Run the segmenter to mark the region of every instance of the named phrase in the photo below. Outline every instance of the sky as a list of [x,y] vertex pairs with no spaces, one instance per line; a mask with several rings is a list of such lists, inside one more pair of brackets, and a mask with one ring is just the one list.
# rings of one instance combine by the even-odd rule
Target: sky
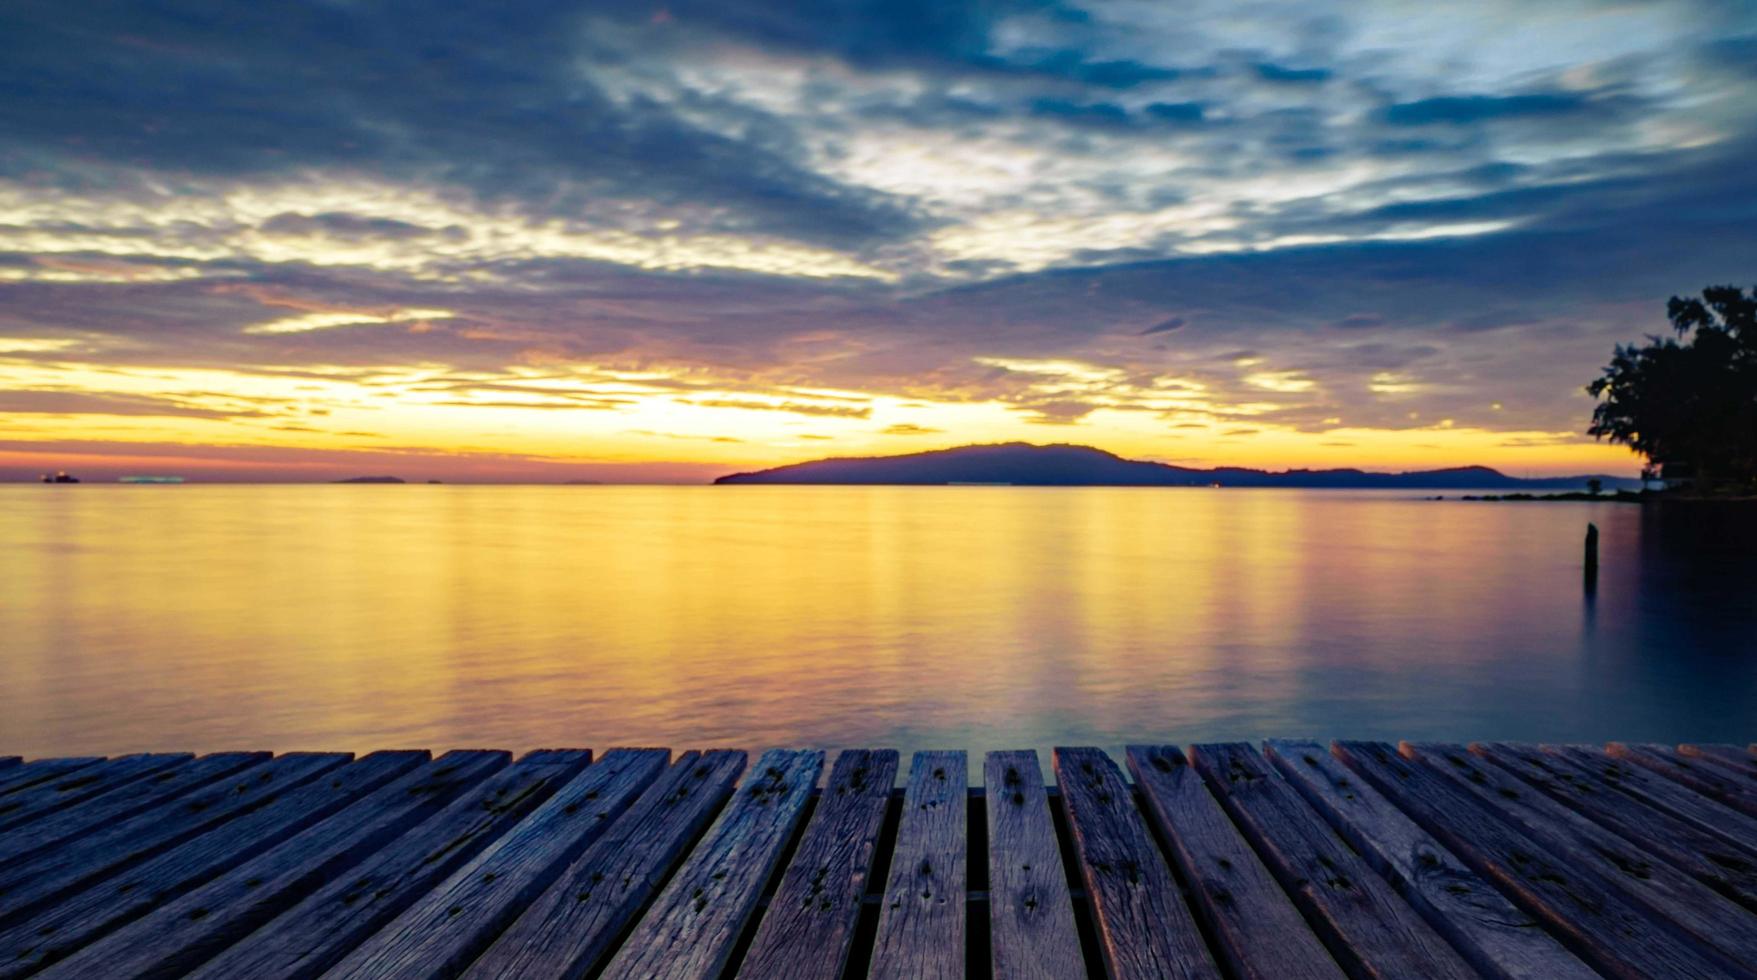
[[824,456],[892,454],[991,441],[1074,442],[1179,465],[1404,469],[1483,463],[1520,475],[1636,471],[1636,457],[1583,435],[1593,402],[1583,390],[1619,344],[1665,331],[1664,300],[1718,283],[1757,283],[1757,6],[1745,0],[1474,0],[1470,2],[927,0],[586,0],[497,3],[12,0],[0,8],[0,476],[174,474],[202,480],[319,480],[383,472],[414,480],[682,482]]

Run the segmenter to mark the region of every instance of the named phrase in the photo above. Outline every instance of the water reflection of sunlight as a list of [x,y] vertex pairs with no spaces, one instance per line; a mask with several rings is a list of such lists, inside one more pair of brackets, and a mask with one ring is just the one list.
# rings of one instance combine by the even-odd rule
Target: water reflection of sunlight
[[[0,626],[0,745],[30,754],[187,749],[571,744],[1009,746],[1300,735],[1436,738],[1712,738],[1757,708],[1757,666],[1728,652],[1757,628],[1735,573],[1707,574],[1630,506],[1443,504],[1371,494],[1139,489],[795,488],[185,487],[171,493],[95,487],[72,493],[3,487]],[[1605,529],[1599,609],[1582,609],[1578,535],[1589,517]]]

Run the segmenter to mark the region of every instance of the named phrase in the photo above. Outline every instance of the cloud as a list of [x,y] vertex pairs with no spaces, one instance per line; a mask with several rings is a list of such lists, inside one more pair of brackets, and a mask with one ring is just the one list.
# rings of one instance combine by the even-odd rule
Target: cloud
[[888,425],[882,431],[882,435],[895,436],[911,436],[940,434],[945,430],[904,423]]
[[1206,115],[1206,107],[1200,102],[1156,102],[1147,105],[1144,110],[1150,116],[1162,122],[1177,124],[1193,124],[1202,122]]
[[920,429],[1054,422],[1097,435],[1351,426],[1402,432],[1445,418],[1498,430],[1572,431],[1584,417],[1580,387],[1613,344],[1656,328],[1665,297],[1757,268],[1757,77],[1748,68],[1757,10],[1670,0],[1624,5],[1270,5],[1246,22],[1216,4],[1181,9],[1016,0],[987,4],[830,2],[802,17],[796,5],[757,0],[626,3],[263,5],[94,3],[73,19],[47,0],[20,0],[0,34],[0,386],[20,405],[101,406],[143,419],[233,417],[224,405],[111,386],[197,372],[210,395],[298,383],[338,433],[376,431],[412,397],[450,424],[477,409],[554,409],[545,420],[485,411],[484,430],[552,426],[686,432],[674,419],[623,419],[643,408],[741,412],[764,439],[799,439],[797,417],[883,421],[896,403],[921,404]]
[[1297,85],[1321,83],[1330,80],[1334,74],[1331,70],[1324,68],[1292,68],[1272,63],[1261,62],[1252,66],[1259,78],[1272,83]]
[[173,416],[207,419],[258,417],[267,413],[252,409],[218,409],[167,398],[89,391],[36,390],[0,390],[0,413],[74,415],[149,416]]
[[1590,111],[1594,105],[1588,98],[1576,93],[1549,92],[1501,96],[1479,95],[1441,96],[1387,106],[1384,115],[1386,122],[1394,126],[1451,125],[1465,125],[1500,119],[1538,118],[1567,116]]
[[353,326],[401,323],[417,323],[456,316],[451,311],[440,309],[403,309],[378,314],[365,312],[322,311],[281,318],[245,327],[244,333],[252,334],[286,334]]
[[796,402],[768,402],[749,399],[722,399],[694,399],[686,403],[704,407],[737,409],[742,410],[782,412],[801,415],[863,419],[871,417],[872,410],[870,406],[831,405]]
[[385,239],[407,240],[439,235],[455,239],[467,235],[467,230],[457,224],[439,230],[396,219],[356,215],[345,212],[327,212],[316,214],[286,212],[274,216],[260,225],[261,232],[273,235],[333,237],[348,240]]
[[[71,30],[53,4],[27,1],[8,10],[11,26],[0,46],[0,79],[59,93],[54,100],[12,96],[0,102],[0,174],[19,176],[60,155],[70,139],[80,147],[58,179],[63,186],[127,178],[98,170],[105,161],[127,161],[130,167],[211,178],[277,179],[316,167],[443,184],[541,216],[565,215],[589,198],[625,196],[668,206],[723,208],[722,225],[806,241],[851,243],[909,232],[918,223],[905,203],[885,194],[842,184],[801,165],[793,141],[774,126],[770,138],[728,136],[697,120],[685,107],[638,97],[624,100],[578,69],[593,12],[562,3],[537,2],[510,13],[468,3],[433,11],[395,4],[330,9],[273,3],[226,11],[223,33],[205,27],[219,6],[197,2],[175,18],[126,4],[99,4]],[[361,38],[374,38],[371,57],[360,56]]]
[[1185,326],[1187,321],[1183,316],[1174,316],[1149,326],[1139,331],[1137,336],[1145,336],[1165,333],[1177,330]]

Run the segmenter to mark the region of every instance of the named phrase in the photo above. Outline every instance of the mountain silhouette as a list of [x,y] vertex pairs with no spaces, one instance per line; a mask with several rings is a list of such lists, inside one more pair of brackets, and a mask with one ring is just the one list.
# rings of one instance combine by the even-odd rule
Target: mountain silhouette
[[1638,481],[1605,475],[1588,475],[1530,479],[1514,478],[1482,465],[1398,473],[1369,472],[1354,468],[1274,471],[1238,467],[1192,468],[1124,458],[1093,447],[1065,444],[1041,445],[1017,442],[968,446],[896,456],[824,459],[717,478],[715,484],[936,485],[976,483],[1030,486],[1200,486],[1314,488],[1505,490],[1579,489],[1590,479],[1599,479],[1607,489],[1638,486]]

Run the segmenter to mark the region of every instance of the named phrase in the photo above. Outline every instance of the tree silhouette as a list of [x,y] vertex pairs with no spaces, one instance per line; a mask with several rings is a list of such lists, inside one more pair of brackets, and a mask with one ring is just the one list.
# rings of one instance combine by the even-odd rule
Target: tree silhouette
[[1632,447],[1656,466],[1683,467],[1700,486],[1757,482],[1757,289],[1748,296],[1734,285],[1705,288],[1700,299],[1671,297],[1666,312],[1678,339],[1649,336],[1646,346],[1618,345],[1602,376],[1590,383],[1585,390],[1600,400],[1587,433]]

